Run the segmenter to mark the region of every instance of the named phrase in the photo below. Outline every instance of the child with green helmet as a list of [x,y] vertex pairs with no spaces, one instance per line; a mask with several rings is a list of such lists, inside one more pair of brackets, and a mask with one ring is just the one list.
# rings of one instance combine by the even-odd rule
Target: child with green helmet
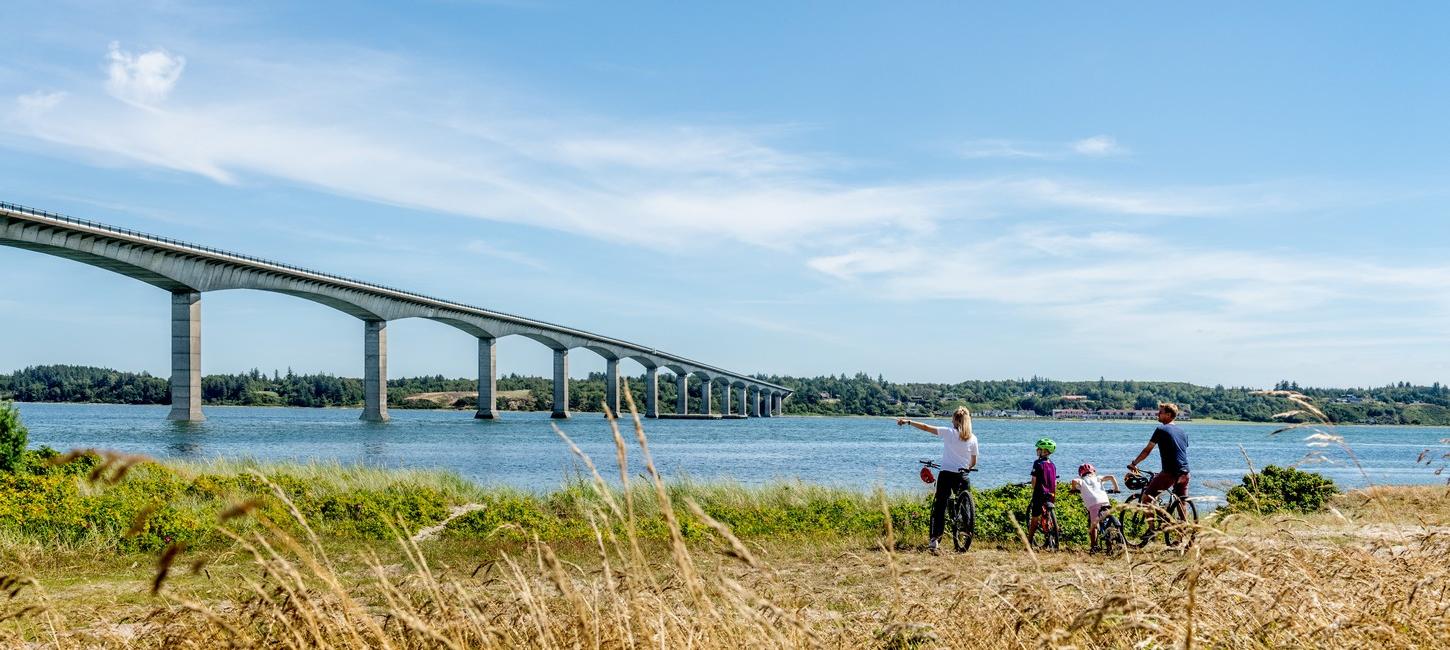
[[1028,539],[1032,539],[1036,531],[1049,525],[1046,518],[1047,503],[1055,503],[1055,494],[1057,475],[1055,465],[1049,458],[1056,448],[1056,444],[1051,438],[1040,438],[1035,445],[1037,456],[1031,471],[1031,480],[1032,497],[1029,513]]

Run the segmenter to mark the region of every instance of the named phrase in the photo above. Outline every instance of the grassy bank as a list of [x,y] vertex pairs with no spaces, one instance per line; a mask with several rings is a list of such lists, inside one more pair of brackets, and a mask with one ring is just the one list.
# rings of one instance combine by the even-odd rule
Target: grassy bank
[[[178,542],[193,550],[223,548],[231,542],[216,526],[224,514],[241,507],[254,516],[244,521],[263,520],[293,526],[288,500],[319,534],[334,540],[383,541],[447,521],[439,536],[455,539],[527,541],[588,541],[596,535],[590,521],[611,502],[625,499],[617,486],[601,491],[587,481],[568,484],[549,495],[503,488],[482,488],[445,471],[391,470],[333,464],[265,464],[230,462],[166,464],[118,455],[85,454],[58,465],[53,455],[31,451],[26,466],[14,473],[0,473],[0,535],[36,545],[121,552],[152,552]],[[640,500],[634,516],[641,538],[665,541],[672,516],[686,541],[707,538],[711,529],[684,504],[697,503],[705,514],[747,539],[808,539],[874,535],[884,530],[887,517],[903,545],[925,540],[931,497],[920,494],[877,494],[790,481],[754,487],[725,482],[669,482],[664,486],[673,506],[667,517],[656,500]],[[1025,488],[1010,485],[977,492],[979,538],[988,542],[1011,542],[1017,537],[1011,519],[1022,520],[1030,496]],[[1068,544],[1086,542],[1086,515],[1079,497],[1063,485],[1058,515]],[[449,514],[463,507],[470,510],[452,519]],[[613,533],[622,534],[621,522],[615,522]]]
[[[880,514],[879,528],[846,535],[800,534],[754,536],[702,518],[661,522],[655,513],[676,512],[676,500],[708,498],[762,513],[786,510],[820,495],[790,496],[785,485],[758,492],[731,486],[676,486],[660,492],[647,483],[594,512],[587,540],[521,515],[482,534],[478,520],[421,543],[377,534],[322,504],[338,488],[380,491],[426,487],[462,500],[501,494],[456,486],[448,476],[361,471],[347,477],[328,467],[294,466],[264,472],[307,480],[323,500],[297,509],[319,513],[311,535],[287,514],[286,499],[225,522],[234,535],[179,554],[99,551],[99,541],[63,549],[40,545],[33,535],[0,534],[0,565],[14,594],[0,606],[0,644],[64,648],[283,647],[295,648],[570,647],[1177,647],[1195,644],[1213,647],[1432,647],[1450,631],[1445,612],[1450,602],[1450,493],[1443,487],[1390,488],[1340,495],[1319,515],[1229,517],[1202,531],[1197,544],[1186,551],[1156,546],[1117,560],[1070,551],[1034,554],[1013,543],[983,544],[964,554],[931,555],[917,550]],[[526,508],[579,507],[580,499],[562,493],[511,502]],[[233,476],[230,466],[210,466],[202,476]],[[552,542],[530,537],[551,530]],[[862,497],[863,510],[882,503]],[[628,525],[631,503],[639,524]]]

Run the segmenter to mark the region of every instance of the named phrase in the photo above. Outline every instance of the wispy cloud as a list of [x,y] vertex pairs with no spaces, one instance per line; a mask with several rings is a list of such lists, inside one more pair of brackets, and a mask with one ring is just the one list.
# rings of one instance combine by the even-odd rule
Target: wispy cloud
[[956,153],[963,158],[976,159],[1013,159],[1060,160],[1073,157],[1103,157],[1127,155],[1131,152],[1110,135],[1097,135],[1065,143],[1053,143],[996,139],[983,139],[968,141],[957,147]]
[[471,253],[500,260],[508,263],[527,267],[539,270],[545,270],[549,267],[541,260],[529,254],[506,248],[481,240],[475,240],[467,243],[464,248]]
[[[842,161],[831,155],[790,150],[779,143],[792,129],[779,127],[624,122],[557,109],[538,110],[539,100],[496,87],[480,89],[435,68],[390,55],[310,56],[307,63],[272,63],[254,56],[204,57],[208,67],[189,66],[183,56],[159,49],[133,54],[115,44],[107,55],[107,75],[94,86],[81,85],[18,96],[0,128],[67,152],[197,174],[225,184],[243,184],[259,178],[275,178],[345,196],[496,221],[519,223],[673,251],[723,239],[770,248],[814,248],[826,242],[882,231],[928,233],[948,222],[996,217],[1024,209],[1061,208],[1099,213],[1185,215],[1210,214],[1257,201],[1242,188],[1174,188],[1172,192],[1118,188],[1060,178],[987,178],[905,179],[872,183],[841,179]],[[1111,138],[1099,135],[1059,149],[1101,155],[1122,150]],[[228,81],[181,94],[186,74]]]
[[1075,141],[1072,145],[1072,150],[1079,154],[1087,156],[1099,156],[1122,155],[1129,152],[1119,144],[1114,137],[1103,135],[1099,135]]
[[1385,331],[1400,337],[1436,336],[1450,324],[1450,296],[1435,279],[1450,273],[1450,265],[1435,263],[1395,266],[1300,253],[1270,253],[1197,247],[1134,233],[1022,228],[1000,237],[962,245],[954,256],[942,256],[916,246],[887,246],[812,258],[809,267],[870,294],[890,298],[980,301],[1025,309],[1027,314],[1050,319],[1079,339],[1125,348],[1165,350],[1191,342],[1215,350],[1270,341],[1322,341],[1321,347],[1379,332],[1371,338],[1383,340]]

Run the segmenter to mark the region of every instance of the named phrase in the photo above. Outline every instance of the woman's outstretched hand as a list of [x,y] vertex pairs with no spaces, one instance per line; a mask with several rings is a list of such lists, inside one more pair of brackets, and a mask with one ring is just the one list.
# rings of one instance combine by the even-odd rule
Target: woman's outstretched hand
[[909,420],[905,418],[898,418],[896,422],[898,426],[902,426],[906,424]]

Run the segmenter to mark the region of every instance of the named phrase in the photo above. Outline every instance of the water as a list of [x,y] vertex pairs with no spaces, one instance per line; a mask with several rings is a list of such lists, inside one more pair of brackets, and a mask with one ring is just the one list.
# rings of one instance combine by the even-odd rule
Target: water
[[[356,409],[218,407],[206,409],[207,421],[196,425],[166,422],[167,406],[20,404],[33,446],[48,445],[60,450],[93,447],[178,459],[249,458],[260,460],[323,460],[396,468],[446,468],[483,485],[506,485],[534,491],[551,491],[581,467],[551,427],[546,413],[505,413],[499,421],[474,421],[471,412],[394,410],[389,424],[363,423]],[[645,422],[652,453],[664,475],[702,480],[728,478],[752,485],[778,479],[796,479],[859,489],[926,490],[918,477],[918,459],[939,457],[940,443],[932,436],[883,418],[784,418],[707,421],[662,420]],[[1094,462],[1101,472],[1120,474],[1146,442],[1155,423],[977,420],[982,455],[973,485],[985,487],[1027,480],[1036,438],[1050,436],[1059,444],[1054,459],[1065,477],[1082,461]],[[1338,430],[1360,461],[1363,473],[1352,465],[1343,451],[1333,447],[1321,450],[1333,462],[1307,465],[1347,487],[1374,483],[1442,483],[1446,479],[1415,460],[1427,448],[1437,460],[1445,451],[1450,428],[1408,427],[1346,427]],[[1310,451],[1302,431],[1271,436],[1274,425],[1188,423],[1195,493],[1204,494],[1243,476],[1246,453],[1256,466],[1302,462]],[[613,441],[606,424],[598,414],[579,414],[560,425],[608,476],[615,475]],[[1156,453],[1143,467],[1157,469]],[[631,461],[638,461],[637,448],[631,448]]]

